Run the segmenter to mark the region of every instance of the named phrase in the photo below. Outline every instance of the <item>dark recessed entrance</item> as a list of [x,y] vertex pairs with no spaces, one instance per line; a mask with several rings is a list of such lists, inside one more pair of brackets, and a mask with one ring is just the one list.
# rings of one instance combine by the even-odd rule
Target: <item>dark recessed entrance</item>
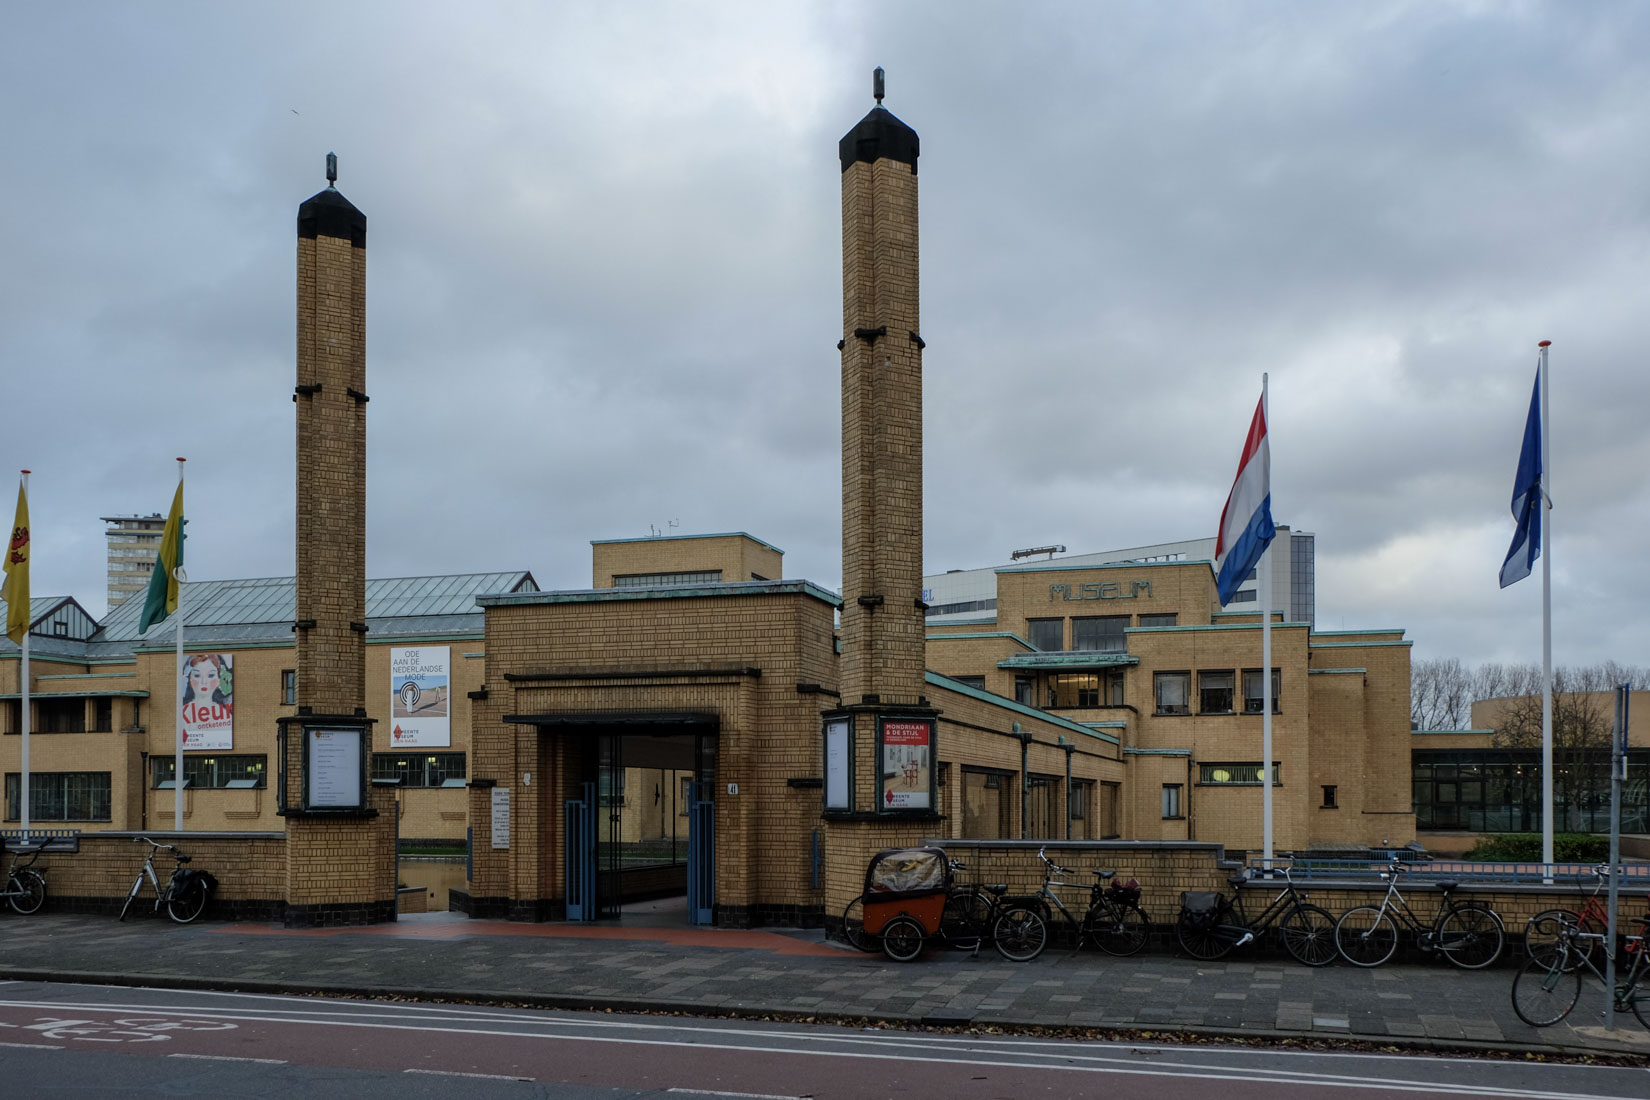
[[568,920],[588,921],[620,918],[628,905],[635,906],[634,917],[650,923],[712,923],[714,908],[714,799],[718,737],[715,715],[669,715],[603,716],[600,721],[537,721],[548,736],[570,738],[572,783],[560,815],[561,837],[555,838],[564,852],[566,909]]

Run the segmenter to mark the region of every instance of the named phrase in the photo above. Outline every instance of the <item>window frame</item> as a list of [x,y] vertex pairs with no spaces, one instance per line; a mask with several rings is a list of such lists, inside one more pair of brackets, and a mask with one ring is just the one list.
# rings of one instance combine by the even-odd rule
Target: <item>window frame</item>
[[[1204,762],[1200,761],[1198,765],[1199,771],[1197,786],[1204,787],[1261,787],[1262,783],[1258,777],[1262,766],[1261,761],[1218,761]],[[1254,769],[1256,778],[1252,780],[1222,779],[1211,778],[1212,769]],[[1281,761],[1275,760],[1272,763],[1273,788],[1281,788]]]
[[282,669],[280,679],[280,706],[296,706],[297,682],[297,676],[296,669]]
[[[1036,652],[1065,652],[1065,619],[1061,617],[1049,618],[1027,618],[1027,640]],[[1054,623],[1059,632],[1058,644],[1052,650],[1039,645],[1037,638],[1038,628],[1047,626]]]
[[[1154,716],[1186,716],[1191,714],[1190,699],[1192,684],[1192,675],[1190,670],[1163,670],[1153,672]],[[1168,709],[1163,702],[1162,686],[1177,677],[1183,685],[1183,697],[1185,701],[1179,705],[1179,709]]]
[[[1237,680],[1235,671],[1231,669],[1199,669],[1197,673],[1198,685],[1198,714],[1203,715],[1230,715],[1235,713]],[[1207,704],[1210,693],[1218,693],[1224,690],[1227,698],[1225,709],[1217,707],[1211,708]],[[1211,686],[1205,681],[1225,677],[1227,682],[1224,689],[1218,686]]]
[[1184,785],[1179,783],[1164,783],[1161,788],[1161,800],[1162,820],[1184,820]]
[[[1258,677],[1262,671],[1259,667],[1240,669],[1238,685],[1242,694],[1243,706],[1242,713],[1246,715],[1261,715],[1263,711],[1261,695],[1249,696],[1248,682],[1251,675]],[[1281,666],[1272,668],[1272,714],[1282,714],[1281,705],[1282,683]]]
[[[1074,616],[1071,620],[1071,646],[1073,652],[1127,653],[1126,632],[1130,624],[1130,616],[1125,615]],[[1115,631],[1100,631],[1094,639],[1104,644],[1090,645],[1081,645],[1080,636],[1085,624],[1112,624],[1116,626]]]
[[1326,809],[1338,809],[1338,784],[1325,784],[1320,786],[1322,793],[1322,801],[1319,808]]
[[[112,774],[106,771],[44,772],[30,770],[31,823],[54,822],[112,822]],[[21,801],[21,772],[6,772],[0,782],[0,795],[3,799],[3,821],[20,821]],[[75,792],[77,796],[88,799],[92,813],[86,816],[68,816],[70,796],[68,780],[72,777],[91,778],[93,788],[97,787],[97,779],[101,777],[101,789]],[[37,781],[62,780],[64,789],[56,794],[63,807],[64,816],[50,816],[46,811],[53,793],[37,790]],[[97,815],[97,799],[101,796],[103,815]]]
[[[268,754],[246,753],[207,752],[184,754],[184,789],[262,789],[268,786]],[[175,762],[173,754],[151,756],[149,781],[153,790],[173,789]],[[230,761],[259,761],[251,776],[244,770],[245,766]],[[249,778],[257,780],[252,788],[245,787],[243,782]],[[205,765],[211,765],[209,774]]]
[[[399,779],[404,789],[443,789],[449,779],[467,780],[468,776],[468,753],[460,751],[433,752],[428,750],[413,750],[398,752],[374,751],[370,778],[376,780]],[[402,758],[410,764],[405,771],[393,764]],[[440,782],[430,782],[432,775],[439,776]],[[433,758],[445,758],[440,762],[432,766]],[[414,782],[414,771],[418,773]],[[451,774],[456,770],[461,774]]]

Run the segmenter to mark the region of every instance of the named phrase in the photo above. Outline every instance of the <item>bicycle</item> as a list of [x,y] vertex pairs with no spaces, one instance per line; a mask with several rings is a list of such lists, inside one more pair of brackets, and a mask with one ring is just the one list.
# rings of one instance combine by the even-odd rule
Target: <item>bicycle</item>
[[[940,935],[951,947],[977,954],[996,919],[1001,901],[1007,890],[1007,884],[958,884],[953,876],[953,885],[948,893],[941,919]],[[952,876],[966,869],[966,864],[956,859],[947,859]]]
[[[1610,867],[1602,864],[1590,870],[1596,879],[1595,888],[1579,912],[1566,908],[1550,909],[1537,914],[1527,920],[1524,939],[1526,952],[1532,958],[1548,956],[1555,951],[1565,924],[1575,924],[1580,934],[1577,945],[1590,956],[1605,939],[1608,922],[1606,906],[1600,895],[1608,879]],[[1579,958],[1572,952],[1571,961],[1579,966]]]
[[[1037,893],[1027,898],[1017,898],[1004,909],[992,924],[992,938],[1000,954],[1013,961],[1029,961],[1041,954],[1047,944],[1049,927],[1055,908],[1075,933],[1074,954],[1087,942],[1113,956],[1135,955],[1147,942],[1150,922],[1137,903],[1139,885],[1107,886],[1116,872],[1094,870],[1097,881],[1091,886],[1055,880],[1057,875],[1078,873],[1048,859],[1045,849],[1039,849],[1038,856],[1045,868],[1044,879]],[[1053,888],[1088,890],[1088,903],[1080,922],[1067,907]]]
[[[21,915],[30,915],[39,910],[45,901],[46,887],[43,871],[31,869],[44,847],[44,844],[23,842],[12,847],[13,856],[7,872],[5,890],[0,892],[0,898],[6,899],[14,911]],[[19,862],[25,854],[28,862]]]
[[1442,881],[1435,883],[1444,896],[1441,907],[1429,926],[1416,915],[1398,889],[1398,875],[1409,868],[1395,861],[1379,876],[1389,886],[1380,906],[1360,906],[1346,911],[1335,925],[1335,943],[1342,957],[1357,967],[1377,967],[1389,960],[1397,949],[1397,929],[1389,911],[1415,936],[1417,945],[1422,951],[1439,953],[1454,966],[1464,969],[1479,969],[1491,965],[1500,955],[1505,941],[1504,924],[1494,910],[1483,904],[1457,902],[1450,896],[1461,884],[1457,881]]
[[[147,837],[135,837],[133,843],[148,843],[152,848],[146,856],[117,919],[124,921],[140,891],[146,875],[156,892],[155,911],[159,912],[164,902],[168,914],[176,923],[191,923],[204,911],[217,882],[208,872],[184,867],[192,860],[174,846],[161,844]],[[162,850],[172,852],[176,865],[164,889],[160,885],[153,863],[155,855]]]
[[[1575,923],[1565,922],[1559,930],[1555,953],[1547,957],[1533,957],[1527,960],[1514,979],[1511,994],[1514,1011],[1524,1022],[1537,1027],[1549,1026],[1566,1018],[1579,1000],[1583,967],[1603,984],[1604,975],[1592,960],[1594,940],[1582,945],[1586,936]],[[1650,988],[1640,991],[1640,983],[1650,986],[1650,960],[1645,949],[1646,933],[1650,931],[1650,914],[1636,919],[1641,926],[1639,935],[1625,938],[1621,953],[1632,957],[1625,977],[1617,975],[1617,984],[1612,992],[1612,1006],[1617,1011],[1630,1010],[1642,1025],[1650,1029]],[[1616,958],[1612,945],[1605,945],[1602,950],[1609,958]]]
[[[1299,963],[1318,968],[1332,963],[1337,955],[1334,940],[1335,918],[1323,908],[1307,903],[1308,895],[1298,890],[1291,877],[1292,863],[1284,863],[1274,868],[1283,875],[1283,888],[1253,920],[1245,913],[1242,889],[1235,890],[1236,904],[1217,892],[1187,892],[1182,895],[1182,904],[1175,930],[1176,942],[1185,953],[1199,960],[1212,961],[1223,957],[1237,947],[1252,943],[1275,926],[1285,950]],[[1236,888],[1251,880],[1246,870],[1227,881]]]

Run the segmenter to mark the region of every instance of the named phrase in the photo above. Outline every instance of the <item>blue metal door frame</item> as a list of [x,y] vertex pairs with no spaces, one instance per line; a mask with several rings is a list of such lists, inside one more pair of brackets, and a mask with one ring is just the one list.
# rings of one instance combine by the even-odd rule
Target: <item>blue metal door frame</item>
[[570,921],[594,921],[597,916],[596,877],[596,817],[597,807],[596,784],[587,782],[582,784],[583,799],[569,800],[564,803],[565,876],[566,919]]
[[710,799],[713,784],[697,781],[691,784],[692,795],[689,808],[689,837],[687,871],[687,899],[690,922],[695,925],[711,925],[714,919],[715,879],[715,803]]

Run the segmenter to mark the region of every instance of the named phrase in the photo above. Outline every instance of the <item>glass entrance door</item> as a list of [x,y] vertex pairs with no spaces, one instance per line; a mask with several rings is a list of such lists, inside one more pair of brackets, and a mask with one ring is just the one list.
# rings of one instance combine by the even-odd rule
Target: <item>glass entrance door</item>
[[596,783],[598,798],[597,821],[597,919],[620,918],[622,906],[622,876],[625,849],[624,816],[626,797],[626,775],[623,764],[622,737],[615,733],[602,733],[597,736],[597,755],[598,765]]

